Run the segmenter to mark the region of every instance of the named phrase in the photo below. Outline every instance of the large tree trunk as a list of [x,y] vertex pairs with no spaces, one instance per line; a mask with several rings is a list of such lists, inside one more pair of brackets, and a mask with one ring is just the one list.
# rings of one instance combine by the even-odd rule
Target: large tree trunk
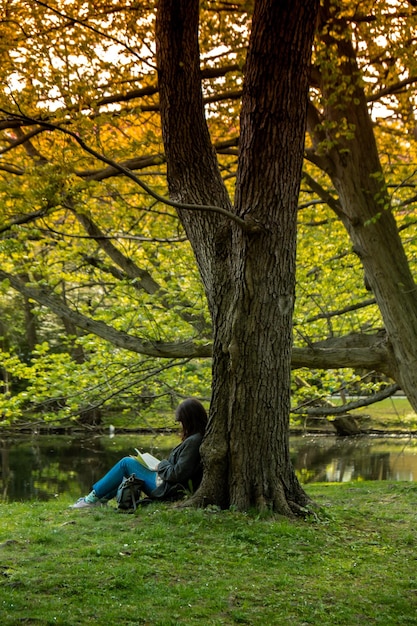
[[[393,214],[378,154],[377,147],[357,64],[347,25],[342,23],[338,25],[344,37],[333,38],[329,33],[325,35],[326,52],[330,55],[336,53],[340,60],[338,77],[326,77],[324,69],[321,75],[321,87],[326,105],[324,110],[327,132],[326,141],[333,146],[326,161],[326,168],[339,195],[340,210],[339,214],[351,238],[355,251],[362,261],[366,277],[381,312],[392,352],[391,365],[391,374],[405,392],[413,408],[417,411],[417,287],[413,279]],[[341,89],[339,85],[350,85],[351,92]],[[349,132],[344,133],[343,128],[348,128]]]
[[240,157],[233,210],[220,175],[204,117],[200,80],[198,38],[198,0],[160,0],[156,27],[161,116],[171,197],[182,202],[201,204],[218,204],[244,219],[248,226],[244,228],[216,213],[180,210],[179,214],[194,250],[204,283],[213,324],[213,380],[209,428],[203,447],[205,470],[203,482],[193,501],[235,507],[241,510],[254,506],[260,509],[269,508],[290,516],[308,501],[297,480],[290,461],[288,440],[292,323],[295,277],[296,213],[303,154],[308,73],[317,2],[258,0],[255,4],[246,71],[241,120]]

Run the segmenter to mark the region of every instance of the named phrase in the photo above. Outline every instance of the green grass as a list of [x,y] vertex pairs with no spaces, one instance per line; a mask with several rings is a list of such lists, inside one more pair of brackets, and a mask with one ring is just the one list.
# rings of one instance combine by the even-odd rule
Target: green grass
[[320,519],[290,521],[276,516],[261,516],[228,511],[179,509],[154,504],[133,515],[119,513],[112,507],[73,511],[68,509],[69,501],[60,499],[47,503],[13,503],[0,505],[0,622],[3,626],[19,624],[57,624],[70,626],[87,624],[172,626],[193,624],[210,625],[257,624],[343,626],[366,625],[395,626],[417,624],[417,538],[415,532],[417,517],[417,483],[363,483],[310,485],[307,490],[320,507]]
[[415,430],[417,427],[417,415],[413,410],[407,398],[395,396],[352,412],[352,416],[369,416],[371,427],[380,428],[389,430],[392,429]]

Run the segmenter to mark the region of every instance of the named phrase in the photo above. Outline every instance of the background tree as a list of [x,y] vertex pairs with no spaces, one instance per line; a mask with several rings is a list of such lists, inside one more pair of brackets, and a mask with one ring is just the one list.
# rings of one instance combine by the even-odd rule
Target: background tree
[[[330,177],[337,195],[329,203],[343,223],[351,239],[354,251],[362,262],[367,283],[379,307],[385,325],[388,356],[383,371],[399,383],[415,409],[417,409],[417,289],[402,243],[393,211],[393,201],[388,192],[387,183],[380,160],[357,57],[347,19],[337,3],[325,2],[321,10],[322,28],[314,75],[319,95],[310,106],[310,129],[313,146],[308,156]],[[349,16],[351,24],[362,17],[362,4],[359,9],[360,13]],[[312,187],[325,197],[327,191],[313,183]],[[398,37],[402,36],[401,24],[394,22]]]

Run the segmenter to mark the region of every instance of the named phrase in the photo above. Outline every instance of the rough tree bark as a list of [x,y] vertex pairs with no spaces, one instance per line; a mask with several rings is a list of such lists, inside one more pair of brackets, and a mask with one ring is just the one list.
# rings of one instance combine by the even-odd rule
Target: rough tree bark
[[[319,84],[325,104],[322,116],[314,119],[310,130],[316,146],[322,144],[323,138],[331,147],[326,156],[320,156],[317,161],[329,175],[339,196],[338,203],[334,205],[349,234],[355,251],[362,261],[366,277],[381,312],[387,334],[386,345],[390,352],[390,374],[405,392],[413,408],[417,411],[417,286],[413,278],[393,214],[367,105],[349,29],[344,20],[338,18],[329,29],[330,12],[323,7],[321,14],[323,23],[327,24],[324,30],[325,49],[338,73],[337,78],[326,76],[325,68],[319,75]],[[318,133],[318,122],[325,122],[326,132]],[[341,89],[339,85],[349,85],[351,90]],[[349,128],[349,133],[343,133],[342,128]],[[340,59],[335,64],[335,55]]]
[[199,62],[197,0],[160,0],[156,23],[157,55],[161,116],[170,194],[177,201],[199,204],[215,204],[233,211],[245,220],[248,228],[242,228],[219,214],[180,210],[179,214],[195,253],[205,288],[213,324],[213,380],[209,427],[203,448],[205,471],[202,485],[194,498],[194,503],[212,503],[244,510],[250,507],[269,508],[289,516],[307,503],[307,497],[297,480],[290,461],[288,439],[293,302],[294,298],[297,202],[303,157],[308,72],[317,6],[316,0],[292,1],[259,0],[255,2],[242,103],[239,163],[233,208],[222,181],[204,115]]

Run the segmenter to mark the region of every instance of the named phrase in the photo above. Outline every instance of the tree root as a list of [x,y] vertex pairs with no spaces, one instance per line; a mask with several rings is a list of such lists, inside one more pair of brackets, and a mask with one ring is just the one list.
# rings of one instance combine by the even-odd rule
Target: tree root
[[293,501],[288,500],[288,504],[291,510],[295,516],[305,518],[311,516],[317,521],[319,521],[319,518],[317,514],[314,510],[314,504],[312,501],[304,505],[300,505]]

